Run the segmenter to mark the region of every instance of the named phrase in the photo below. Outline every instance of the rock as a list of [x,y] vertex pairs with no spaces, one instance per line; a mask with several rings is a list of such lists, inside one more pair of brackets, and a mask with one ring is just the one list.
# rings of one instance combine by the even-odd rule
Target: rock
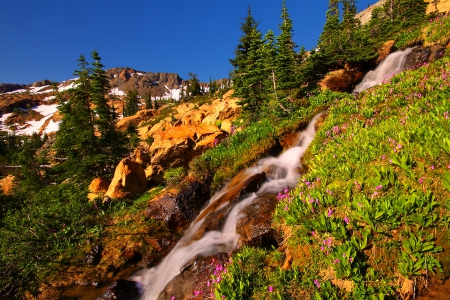
[[442,0],[438,1],[432,0],[425,0],[425,2],[429,2],[426,13],[429,14],[433,12],[446,12],[450,11],[450,0]]
[[139,300],[141,296],[135,282],[121,279],[119,279],[109,286],[103,295],[96,299],[98,300]]
[[301,141],[299,140],[300,134],[297,132],[292,132],[294,133],[289,133],[282,136],[280,140],[280,145],[281,145],[283,149],[287,149],[299,144],[298,143]]
[[43,80],[37,81],[31,84],[31,87],[42,87],[47,85],[51,85],[53,81],[45,79]]
[[168,191],[164,194],[150,202],[145,211],[145,217],[154,219],[164,221],[166,227],[173,230],[182,228],[188,225],[199,214],[200,210],[205,204],[210,197],[210,185],[212,178],[211,176],[203,181],[193,181],[188,184],[180,191],[176,193],[176,197],[174,191]]
[[9,175],[0,180],[0,188],[6,196],[10,196],[13,195],[13,190],[16,185],[17,185],[15,182],[15,178],[13,175]]
[[107,191],[110,184],[110,182],[108,179],[104,178],[95,178],[90,184],[88,188],[89,192],[94,193],[104,193]]
[[123,131],[127,130],[127,128],[131,125],[136,126],[143,121],[146,121],[152,118],[156,115],[156,111],[153,109],[147,109],[145,110],[139,110],[135,115],[126,117],[123,118],[118,121],[116,126],[118,130]]
[[231,131],[232,123],[230,119],[226,119],[222,121],[220,129],[223,131],[228,132],[226,133],[231,133]]
[[147,182],[144,169],[137,163],[127,158],[121,161],[116,168],[115,172],[114,177],[105,195],[111,198],[122,198],[130,196],[139,195],[145,192],[147,186]]
[[378,7],[382,6],[388,0],[381,0],[376,3],[370,6],[366,9],[362,11],[356,15],[356,18],[360,20],[362,26],[363,25],[367,23],[371,20],[373,10]]
[[145,211],[145,217],[164,222],[167,228],[172,229],[181,228],[187,226],[189,222],[181,213],[179,208],[177,205],[175,198],[169,195],[167,195],[157,200],[150,202],[148,206]]
[[415,47],[406,57],[403,69],[410,69],[428,62],[430,62],[440,58],[444,56],[446,50],[444,46],[435,45],[431,47]]
[[319,82],[319,84],[322,90],[340,91],[342,92],[347,91],[351,91],[355,83],[361,79],[364,74],[363,72],[358,72],[348,71],[344,69],[340,69],[329,73],[326,77]]
[[227,185],[224,189],[226,189],[228,193],[223,194],[210,205],[209,205],[208,209],[203,211],[198,218],[199,219],[205,218],[198,230],[192,235],[192,240],[197,240],[203,237],[204,233],[207,231],[213,230],[221,227],[224,220],[228,213],[239,199],[242,196],[246,194],[256,192],[266,179],[266,173],[253,174],[249,178],[244,169],[234,177]]
[[89,264],[93,265],[97,265],[101,259],[101,248],[99,245],[95,245],[91,247],[90,251],[86,254],[85,259],[86,263]]
[[263,247],[267,247],[271,245],[276,245],[276,238],[275,231],[271,228],[272,218],[273,220],[272,214],[278,202],[275,195],[267,195],[262,197],[258,197],[253,200],[251,204],[243,209],[240,213],[244,215],[238,222],[236,225],[236,232],[240,234],[239,247],[242,247],[243,245]]
[[173,296],[176,299],[215,299],[214,296],[213,286],[211,277],[219,266],[223,266],[227,263],[229,259],[227,254],[223,253],[221,253],[205,258],[199,258],[194,260],[184,268],[180,274],[174,277],[166,286],[157,299],[160,300],[171,299]]
[[378,48],[378,53],[379,55],[377,59],[376,60],[376,64],[377,64],[387,57],[391,52],[392,52],[395,41],[394,40],[390,40],[386,42],[385,42],[379,50]]

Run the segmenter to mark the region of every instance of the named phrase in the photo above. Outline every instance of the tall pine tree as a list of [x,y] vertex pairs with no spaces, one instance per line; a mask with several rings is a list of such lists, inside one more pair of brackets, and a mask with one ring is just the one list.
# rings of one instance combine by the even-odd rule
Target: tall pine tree
[[63,115],[56,137],[54,147],[57,152],[57,156],[68,159],[60,165],[64,172],[70,174],[92,174],[98,166],[101,161],[101,154],[99,141],[95,135],[94,127],[95,123],[94,116],[90,108],[91,100],[91,95],[90,72],[88,68],[88,63],[82,54],[78,60],[79,69],[73,73],[79,78],[75,82],[75,87],[69,91],[70,97],[69,101],[64,103],[60,103],[59,110]]
[[277,89],[280,90],[291,91],[297,84],[296,71],[296,53],[294,49],[297,47],[293,40],[293,25],[284,0],[282,4],[281,16],[282,22],[279,26],[280,34],[277,38],[276,45],[278,52],[275,62],[276,62],[276,68],[275,72],[276,76]]

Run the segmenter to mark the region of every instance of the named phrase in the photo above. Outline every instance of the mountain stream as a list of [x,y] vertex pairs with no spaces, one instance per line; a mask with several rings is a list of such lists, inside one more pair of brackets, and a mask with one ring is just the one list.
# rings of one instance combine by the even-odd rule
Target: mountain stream
[[[256,192],[244,194],[235,201],[226,196],[229,191],[233,189],[233,185],[236,181],[232,180],[210,200],[197,218],[186,231],[184,235],[171,252],[154,268],[142,270],[132,276],[131,280],[135,281],[140,290],[143,300],[156,300],[167,284],[190,262],[199,257],[206,257],[221,252],[231,252],[238,248],[239,235],[236,231],[236,224],[242,216],[241,211],[257,197],[269,193],[276,194],[285,189],[291,189],[296,186],[299,175],[300,159],[313,139],[315,134],[314,124],[321,114],[317,114],[305,130],[299,133],[297,146],[291,147],[276,158],[270,157],[262,159],[254,166],[240,173],[240,180],[244,180],[261,173],[266,172],[266,179]],[[203,226],[208,216],[224,210],[228,213],[221,225],[217,228],[209,230],[209,226]]]

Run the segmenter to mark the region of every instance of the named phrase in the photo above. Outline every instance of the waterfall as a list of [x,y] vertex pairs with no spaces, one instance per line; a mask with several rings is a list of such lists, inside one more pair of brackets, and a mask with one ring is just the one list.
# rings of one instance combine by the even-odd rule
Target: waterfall
[[353,92],[357,92],[358,93],[375,85],[381,84],[396,74],[402,71],[407,55],[411,53],[412,48],[408,48],[402,51],[397,51],[388,55],[376,68],[375,70],[370,71],[366,74],[361,82],[355,88]]
[[130,279],[135,281],[141,292],[142,300],[156,300],[166,286],[180,271],[184,266],[198,257],[206,257],[221,252],[229,252],[237,249],[239,236],[236,232],[236,225],[241,217],[240,212],[259,195],[266,193],[276,194],[283,189],[292,189],[297,185],[298,175],[297,170],[300,166],[300,159],[315,135],[314,124],[321,114],[317,114],[304,131],[299,134],[299,144],[285,151],[278,158],[270,157],[260,160],[255,166],[245,170],[244,175],[248,178],[253,175],[258,174],[270,168],[271,172],[267,175],[267,179],[261,186],[256,193],[246,194],[232,207],[221,228],[205,232],[201,238],[195,240],[195,235],[207,217],[208,213],[217,211],[230,203],[218,203],[232,187],[227,185],[211,199],[177,244],[158,266],[140,271]]

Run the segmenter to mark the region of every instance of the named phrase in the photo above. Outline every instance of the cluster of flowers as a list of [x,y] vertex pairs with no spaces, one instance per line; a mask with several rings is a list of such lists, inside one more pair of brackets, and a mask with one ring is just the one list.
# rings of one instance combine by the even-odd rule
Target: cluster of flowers
[[391,138],[388,138],[388,140],[391,144],[393,147],[393,151],[396,152],[400,152],[403,147],[402,145],[395,140]]

